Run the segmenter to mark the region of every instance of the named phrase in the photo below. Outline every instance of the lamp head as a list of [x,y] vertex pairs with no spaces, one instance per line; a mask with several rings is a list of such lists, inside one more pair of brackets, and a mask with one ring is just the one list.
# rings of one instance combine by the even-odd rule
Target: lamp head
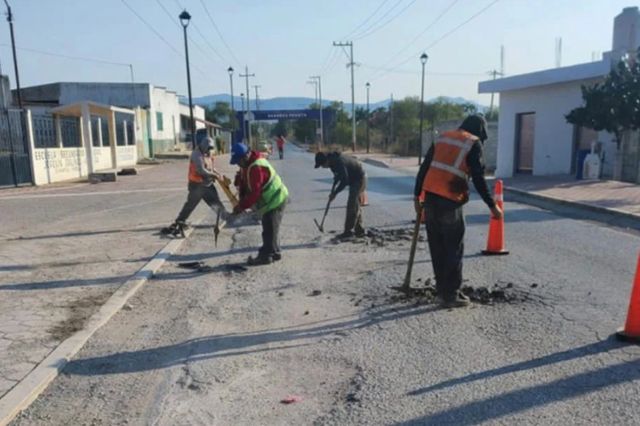
[[191,16],[185,9],[179,16],[180,21],[183,27],[186,28],[189,24],[191,17]]

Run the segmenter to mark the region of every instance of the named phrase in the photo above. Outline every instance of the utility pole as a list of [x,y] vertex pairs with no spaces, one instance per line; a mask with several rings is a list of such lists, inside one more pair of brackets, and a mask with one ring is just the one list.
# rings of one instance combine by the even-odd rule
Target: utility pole
[[[493,80],[496,80],[497,76],[501,76],[504,74],[503,73],[498,71],[494,69],[494,70],[488,72],[490,73],[487,73],[493,77]],[[491,116],[493,112],[494,98],[494,92],[492,92],[491,95],[490,106],[489,111],[489,115]]]
[[356,128],[355,105],[355,97],[354,74],[354,69],[355,65],[353,57],[353,42],[351,41],[349,42],[333,42],[333,46],[340,47],[344,47],[348,46],[350,49],[350,61],[347,66],[351,68],[351,86],[352,120],[352,151],[355,152],[356,148]]
[[258,89],[261,88],[261,85],[255,85],[251,86],[255,89],[256,100],[255,98],[256,110],[258,111],[260,110],[259,101],[259,94]]
[[394,143],[394,124],[393,115],[394,103],[393,94],[391,94],[390,97],[389,116],[390,124],[390,128],[389,133],[390,131],[389,140],[390,144],[393,145]]
[[367,113],[366,134],[366,152],[369,153],[370,151],[370,111],[369,100],[370,88],[370,84],[368,81],[366,84],[366,108]]
[[17,60],[15,40],[13,22],[13,17],[12,13],[11,8],[7,0],[4,0],[7,10],[6,16],[9,23],[13,58],[16,83],[16,90],[18,101],[18,105],[21,110],[23,106],[21,94],[21,89],[19,77],[18,64]]
[[244,93],[240,93],[241,101],[242,121],[242,127],[243,139],[247,137],[246,134],[246,117],[245,102]]
[[[310,80],[306,82],[308,83],[306,84],[310,84],[314,86],[314,104],[318,104],[318,82],[315,80]],[[314,142],[318,141],[317,140],[317,135],[318,121],[314,119],[315,129],[315,134],[313,138]]]
[[246,82],[246,92],[247,100],[246,104],[247,108],[247,114],[245,115],[245,119],[247,122],[247,140],[250,148],[252,144],[251,137],[251,132],[250,109],[250,105],[249,82],[249,77],[255,77],[255,74],[249,74],[248,70],[248,66],[245,66],[245,74],[240,74],[239,77],[244,77]]
[[321,76],[311,76],[310,78],[314,80],[317,80],[318,84],[319,109],[320,115],[320,142],[321,146],[324,145],[324,136],[323,113],[322,96],[321,87]]

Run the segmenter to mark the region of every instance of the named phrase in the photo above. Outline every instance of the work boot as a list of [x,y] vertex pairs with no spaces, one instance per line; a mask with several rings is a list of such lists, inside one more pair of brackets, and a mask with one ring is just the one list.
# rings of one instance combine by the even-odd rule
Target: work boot
[[353,237],[354,235],[353,231],[349,230],[348,230],[336,236],[337,239],[347,239]]
[[272,260],[274,261],[278,261],[282,259],[282,255],[279,251],[278,253],[273,253],[272,256]]
[[270,264],[274,261],[271,255],[268,255],[258,254],[255,258],[250,256],[247,261],[248,265],[253,266],[265,265]]
[[469,297],[460,292],[459,292],[453,297],[442,298],[440,303],[441,307],[448,309],[451,308],[456,308],[469,306],[471,303]]
[[355,231],[355,236],[359,238],[361,238],[365,236],[366,234],[366,232],[364,228],[362,227],[358,227]]

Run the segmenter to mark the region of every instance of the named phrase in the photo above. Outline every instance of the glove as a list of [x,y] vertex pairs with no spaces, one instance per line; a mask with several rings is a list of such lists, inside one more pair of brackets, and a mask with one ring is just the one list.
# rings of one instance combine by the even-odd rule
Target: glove
[[334,192],[331,192],[329,196],[329,201],[333,201],[335,199],[336,195]]
[[415,197],[414,200],[414,207],[416,214],[418,214],[422,211],[423,207],[423,202],[420,201],[418,197]]

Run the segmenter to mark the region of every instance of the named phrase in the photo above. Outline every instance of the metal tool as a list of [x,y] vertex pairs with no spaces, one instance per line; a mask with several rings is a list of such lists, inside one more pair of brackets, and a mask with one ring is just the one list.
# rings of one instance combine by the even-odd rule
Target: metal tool
[[216,179],[225,194],[229,200],[233,208],[234,207],[238,204],[238,199],[231,189],[231,179],[223,175],[222,179]]
[[314,218],[314,222],[318,228],[320,232],[324,232],[324,230],[323,226],[332,200],[329,197],[329,199],[326,206],[322,220],[320,224],[318,223],[317,219]]
[[217,211],[215,227],[214,228],[214,239],[215,247],[217,248],[218,237],[220,232],[220,224],[221,210],[223,210],[219,207]]
[[422,213],[424,207],[421,203],[419,210],[416,215],[416,219],[412,238],[412,242],[410,252],[409,262],[408,263],[404,281],[402,287],[396,287],[397,290],[408,293],[412,290],[410,286],[411,282],[412,270],[414,262],[415,255],[420,229]]

